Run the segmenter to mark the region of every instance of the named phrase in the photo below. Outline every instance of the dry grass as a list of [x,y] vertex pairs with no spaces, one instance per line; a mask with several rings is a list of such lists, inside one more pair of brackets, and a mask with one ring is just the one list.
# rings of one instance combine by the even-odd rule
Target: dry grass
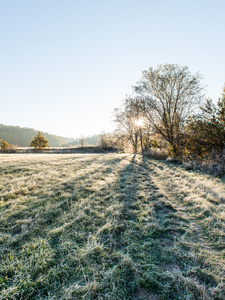
[[137,155],[116,154],[18,155],[8,155],[2,154],[0,158],[0,244],[1,257],[0,270],[1,299],[183,299],[225,299],[225,285],[224,281],[225,265],[225,184],[223,180],[184,169],[162,161],[151,160]]
[[163,149],[155,148],[151,148],[149,149],[143,154],[147,157],[157,160],[165,160],[169,157],[169,153],[167,149],[161,148]]
[[222,154],[217,153],[217,152],[212,150],[211,153],[209,153],[203,157],[188,157],[184,159],[184,164],[186,168],[186,169],[190,169],[199,170],[202,172],[207,172],[205,173],[211,174],[218,177],[222,177],[225,176],[225,149]]

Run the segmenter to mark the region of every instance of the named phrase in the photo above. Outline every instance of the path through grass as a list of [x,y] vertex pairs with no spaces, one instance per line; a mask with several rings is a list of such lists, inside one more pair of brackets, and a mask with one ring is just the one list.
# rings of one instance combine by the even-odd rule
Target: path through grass
[[219,179],[189,171],[175,165],[126,154],[100,154],[34,155],[0,155],[0,269],[1,299],[151,299],[225,299],[225,183]]

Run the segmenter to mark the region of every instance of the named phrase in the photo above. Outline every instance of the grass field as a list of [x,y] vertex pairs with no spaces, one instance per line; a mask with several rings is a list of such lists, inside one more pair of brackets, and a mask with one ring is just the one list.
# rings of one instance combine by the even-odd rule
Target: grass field
[[1,299],[146,299],[154,300],[161,299],[225,299],[225,181],[207,175],[185,170],[181,167],[164,162],[151,160],[138,155],[118,154],[69,154],[65,155],[51,154],[10,155],[2,154],[0,160],[0,269]]

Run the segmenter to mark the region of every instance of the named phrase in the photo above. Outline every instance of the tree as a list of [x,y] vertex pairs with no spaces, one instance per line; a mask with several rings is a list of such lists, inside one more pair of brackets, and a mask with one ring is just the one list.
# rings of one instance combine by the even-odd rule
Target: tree
[[41,150],[47,147],[49,147],[48,143],[49,143],[47,139],[43,136],[41,132],[39,131],[37,135],[33,138],[33,140],[30,144],[30,146],[35,147],[35,149],[37,149]]
[[80,144],[81,148],[84,148],[85,144],[85,140],[84,136],[82,136],[79,141],[80,141]]
[[1,139],[0,143],[1,141],[1,150],[5,151],[9,149],[10,145],[10,144]]
[[138,96],[134,97],[129,96],[124,101],[122,109],[116,109],[115,112],[115,121],[119,126],[121,133],[124,133],[131,144],[135,153],[138,151],[139,146],[141,147],[141,151],[143,151],[144,146],[143,144],[145,133],[147,126],[144,121],[144,113],[143,109],[142,98]]
[[174,149],[175,153],[179,145],[179,140],[180,134],[184,129],[187,119],[190,115],[199,105],[204,95],[202,93],[203,89],[200,84],[201,77],[199,73],[192,75],[187,66],[181,66],[169,64],[159,65],[156,69],[150,68],[146,71],[143,72],[143,78],[134,89],[137,94],[142,98],[142,102],[144,106],[145,116],[151,123],[155,131],[161,135]]
[[205,103],[201,108],[201,113],[194,115],[189,121],[188,125],[186,129],[188,134],[188,139],[185,139],[188,141],[187,146],[192,152],[196,152],[200,155],[211,152],[212,149],[216,150],[216,152],[222,154],[225,148],[225,87],[222,94],[222,98],[219,98],[217,105],[213,104],[212,100],[208,99]]
[[99,135],[99,141],[98,145],[102,150],[109,151],[120,151],[124,150],[125,146],[125,143],[124,138],[120,133],[116,132],[112,133],[114,134],[107,133],[103,133]]
[[224,86],[222,94],[222,98],[219,98],[219,100],[217,104],[218,106],[218,115],[219,121],[224,128],[225,128],[225,83]]

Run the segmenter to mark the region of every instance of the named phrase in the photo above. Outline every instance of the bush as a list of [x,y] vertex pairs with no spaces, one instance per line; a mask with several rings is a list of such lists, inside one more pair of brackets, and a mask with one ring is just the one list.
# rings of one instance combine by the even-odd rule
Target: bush
[[106,133],[102,134],[101,133],[98,145],[101,149],[108,151],[123,151],[125,147],[126,143],[126,140],[124,136],[123,135],[114,133],[115,134],[104,134]]
[[10,146],[10,144],[1,139],[0,143],[1,141],[1,150],[5,151],[4,152],[8,150]]
[[144,151],[144,155],[153,159],[160,160],[166,160],[168,158],[169,154],[169,153],[166,149],[152,148],[150,149],[145,152]]
[[221,154],[214,150],[211,151],[211,152],[202,157],[198,156],[190,156],[184,159],[184,166],[186,169],[190,169],[199,170],[203,172],[205,172],[218,177],[221,177],[225,175],[225,149],[222,154]]

